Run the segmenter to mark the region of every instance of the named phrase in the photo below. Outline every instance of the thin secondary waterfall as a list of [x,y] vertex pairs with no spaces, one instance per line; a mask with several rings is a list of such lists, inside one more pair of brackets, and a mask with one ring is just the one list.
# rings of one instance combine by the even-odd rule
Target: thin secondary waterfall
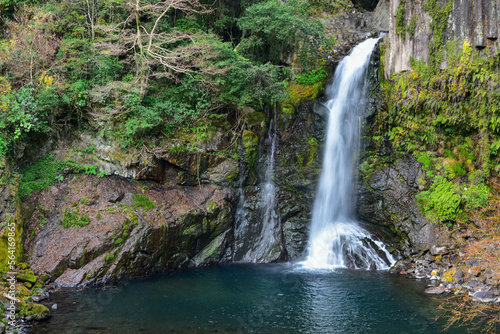
[[[269,124],[268,136],[267,141],[271,143],[271,148],[268,155],[265,178],[265,183],[262,190],[263,208],[263,212],[262,216],[264,225],[263,226],[262,236],[265,238],[274,238],[274,236],[269,229],[274,229],[278,223],[278,219],[276,211],[276,192],[274,180],[274,167],[275,161],[276,139],[276,133],[273,120],[271,120]],[[276,243],[273,239],[269,244]]]
[[369,233],[359,226],[354,217],[353,175],[359,146],[362,115],[365,107],[365,98],[367,86],[367,71],[372,51],[379,39],[373,38],[365,41],[354,48],[351,53],[342,60],[335,73],[332,85],[327,88],[327,95],[329,99],[326,104],[329,111],[327,134],[322,170],[314,203],[310,236],[308,257],[303,264],[308,268],[330,268],[341,267],[383,269],[387,269],[393,260],[381,242],[372,240]]
[[235,218],[235,243],[234,252],[232,257],[233,261],[252,262],[269,262],[276,261],[283,258],[284,253],[280,220],[277,208],[276,187],[274,178],[275,168],[275,156],[277,148],[276,121],[276,114],[273,113],[274,117],[270,121],[266,140],[262,146],[265,153],[265,159],[262,159],[262,170],[263,182],[257,187],[253,187],[245,189],[243,186],[244,180],[241,180],[239,192],[240,197]]

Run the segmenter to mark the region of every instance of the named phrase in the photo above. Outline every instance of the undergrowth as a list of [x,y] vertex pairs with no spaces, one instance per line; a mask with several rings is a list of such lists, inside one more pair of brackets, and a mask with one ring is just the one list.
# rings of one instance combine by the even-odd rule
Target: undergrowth
[[56,161],[53,157],[47,156],[40,159],[24,170],[20,177],[19,188],[19,194],[21,198],[29,196],[36,191],[42,191],[51,186],[54,182],[63,180],[65,175],[84,173],[88,175],[96,175],[98,172],[98,167],[91,165],[78,165],[75,160]]

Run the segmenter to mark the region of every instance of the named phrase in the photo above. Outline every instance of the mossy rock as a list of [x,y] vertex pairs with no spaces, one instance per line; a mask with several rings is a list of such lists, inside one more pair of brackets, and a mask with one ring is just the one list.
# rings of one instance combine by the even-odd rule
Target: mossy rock
[[295,114],[296,109],[294,105],[291,103],[283,103],[281,106],[281,110],[283,114],[287,114],[291,115]]
[[40,277],[42,284],[45,284],[51,277],[50,275],[46,274],[42,276],[41,275],[41,279]]
[[266,122],[267,115],[264,113],[255,111],[254,112],[252,108],[245,116],[245,121],[248,125],[258,127],[264,127]]
[[315,99],[323,89],[323,82],[319,82],[312,85],[305,85],[293,84],[289,85],[286,90],[290,97],[288,101],[283,104],[290,103],[297,104],[304,100],[308,100]]
[[34,273],[30,270],[25,270],[25,271],[18,273],[16,277],[18,282],[24,282],[31,283],[33,286],[37,281],[38,277],[34,275]]
[[50,310],[45,306],[41,304],[33,303],[31,306],[27,305],[26,307],[26,311],[20,313],[20,315],[24,317],[27,321],[35,320],[39,320],[38,321],[47,319],[51,316],[50,314]]
[[453,280],[453,278],[456,272],[456,269],[454,268],[447,270],[444,274],[441,279],[441,282],[452,282]]
[[259,140],[259,139],[258,135],[251,131],[247,130],[243,132],[242,139],[243,145],[245,149],[246,155],[246,161],[249,166],[249,167],[254,168],[256,164],[257,158],[257,151]]
[[208,265],[208,264],[217,263],[221,258],[223,254],[225,249],[225,245],[226,237],[227,232],[226,232],[219,235],[214,239],[195,257],[191,260],[191,264],[195,266]]
[[28,282],[26,282],[25,281],[24,285],[17,285],[17,291],[16,289],[17,298],[29,296],[30,295],[30,291],[27,289],[29,289],[26,285],[27,283],[30,284],[32,284]]

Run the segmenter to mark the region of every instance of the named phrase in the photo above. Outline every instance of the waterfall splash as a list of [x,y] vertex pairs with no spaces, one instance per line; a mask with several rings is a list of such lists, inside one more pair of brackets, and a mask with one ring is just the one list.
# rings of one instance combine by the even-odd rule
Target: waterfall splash
[[309,242],[309,252],[306,261],[302,264],[307,268],[328,268],[347,267],[354,268],[387,269],[394,260],[381,242],[372,240],[369,233],[359,226],[354,218],[353,173],[356,167],[356,155],[359,148],[362,114],[364,110],[367,86],[367,71],[371,54],[379,38],[373,38],[365,41],[354,48],[350,54],[343,59],[336,70],[332,85],[327,88],[327,95],[329,99],[326,104],[329,111],[329,116],[326,143],[322,169],[314,204]]

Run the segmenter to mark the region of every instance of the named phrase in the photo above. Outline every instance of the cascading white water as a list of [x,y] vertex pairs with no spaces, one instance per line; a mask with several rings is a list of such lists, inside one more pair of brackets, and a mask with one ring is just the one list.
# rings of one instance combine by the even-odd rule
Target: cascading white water
[[[274,165],[276,145],[276,139],[275,130],[273,126],[273,122],[271,119],[269,126],[268,136],[267,140],[271,142],[271,150],[268,156],[267,163],[265,178],[265,183],[263,189],[263,214],[264,228],[269,227],[275,227],[277,218],[275,210],[276,202],[276,191],[274,181]],[[268,233],[264,230],[262,235],[273,235]]]
[[307,259],[303,264],[306,268],[330,268],[343,267],[388,269],[389,265],[394,261],[381,242],[371,240],[370,234],[357,224],[354,218],[353,177],[360,138],[360,128],[362,116],[365,106],[365,99],[367,84],[367,71],[371,54],[379,38],[373,38],[365,41],[354,48],[350,54],[341,61],[335,73],[333,83],[327,89],[329,116],[325,149],[322,170],[314,203],[309,243],[309,251]]

